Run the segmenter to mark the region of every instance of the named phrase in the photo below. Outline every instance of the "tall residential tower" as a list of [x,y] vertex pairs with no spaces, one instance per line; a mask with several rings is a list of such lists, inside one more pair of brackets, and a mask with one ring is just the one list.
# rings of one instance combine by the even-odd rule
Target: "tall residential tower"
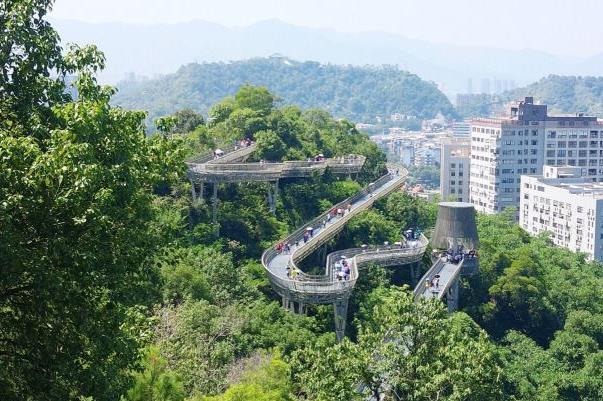
[[603,182],[603,126],[596,118],[579,114],[571,116],[548,116],[546,105],[535,105],[532,97],[527,97],[511,109],[511,116],[501,118],[479,118],[471,121],[471,151],[470,202],[474,204],[477,211],[488,213],[497,213],[510,206],[518,208],[520,203],[520,180],[522,174],[534,175],[543,173],[543,165],[562,166],[568,165],[581,167],[585,177],[592,182]]

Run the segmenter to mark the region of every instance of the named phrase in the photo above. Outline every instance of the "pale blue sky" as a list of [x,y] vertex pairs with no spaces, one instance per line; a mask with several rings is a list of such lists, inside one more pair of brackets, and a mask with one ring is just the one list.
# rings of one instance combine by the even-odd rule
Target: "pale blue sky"
[[114,21],[137,23],[177,22],[195,20],[204,20],[231,26],[247,25],[257,21],[274,18],[298,25],[352,32],[375,30],[401,34],[409,37],[436,42],[518,49],[528,48],[561,55],[576,56],[588,56],[603,52],[603,0],[57,0],[51,17],[74,19],[91,22]]

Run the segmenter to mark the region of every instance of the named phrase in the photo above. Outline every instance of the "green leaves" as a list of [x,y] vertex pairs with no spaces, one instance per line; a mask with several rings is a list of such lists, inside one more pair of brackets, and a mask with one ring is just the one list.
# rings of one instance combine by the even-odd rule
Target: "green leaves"
[[337,345],[319,344],[294,354],[292,365],[295,381],[301,392],[310,399],[320,400],[363,399],[368,395],[378,398],[382,396],[408,400],[498,400],[501,396],[501,362],[493,346],[482,331],[466,316],[459,314],[449,317],[441,303],[430,301],[415,303],[411,294],[404,290],[392,288],[381,292],[379,302],[373,304],[372,311],[366,315],[367,319],[361,324],[356,345],[346,340]]

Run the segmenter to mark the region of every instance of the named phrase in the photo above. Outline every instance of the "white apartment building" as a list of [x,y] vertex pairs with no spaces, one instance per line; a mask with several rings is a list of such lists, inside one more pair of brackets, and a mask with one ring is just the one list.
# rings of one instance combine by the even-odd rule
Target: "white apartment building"
[[453,199],[460,202],[468,202],[470,197],[469,188],[470,171],[471,157],[470,153],[471,149],[471,142],[469,138],[442,139],[441,146],[440,183],[440,194],[442,200],[446,200]]
[[580,114],[573,116],[548,116],[546,105],[534,105],[532,97],[527,97],[511,109],[511,116],[502,118],[479,118],[471,121],[471,157],[470,202],[474,204],[477,211],[487,213],[497,213],[510,206],[517,208],[520,203],[520,178],[522,174],[542,174],[543,165],[560,166],[567,165],[581,167],[588,180],[603,183],[603,124],[597,121],[597,117],[590,117]]
[[525,175],[521,177],[521,198],[519,214],[519,221],[522,228],[534,235],[546,231],[551,233],[551,239],[556,245],[565,247],[573,251],[588,253],[590,259],[603,260],[603,184],[582,175],[583,169],[579,167],[558,167],[544,166],[544,175]]

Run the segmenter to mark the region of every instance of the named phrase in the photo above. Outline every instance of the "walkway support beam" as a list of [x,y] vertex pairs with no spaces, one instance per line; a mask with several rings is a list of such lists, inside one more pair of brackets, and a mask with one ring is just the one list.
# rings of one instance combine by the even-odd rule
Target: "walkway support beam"
[[219,238],[219,228],[217,225],[217,217],[218,199],[217,195],[218,189],[218,184],[214,182],[213,186],[212,203],[212,224],[217,227],[216,228],[215,236]]
[[339,300],[334,303],[334,311],[335,327],[337,339],[338,343],[342,341],[345,335],[345,332],[347,313],[349,297],[346,297]]
[[457,310],[459,305],[459,279],[457,278],[451,286],[448,291],[447,296],[447,302],[448,312],[451,313]]

